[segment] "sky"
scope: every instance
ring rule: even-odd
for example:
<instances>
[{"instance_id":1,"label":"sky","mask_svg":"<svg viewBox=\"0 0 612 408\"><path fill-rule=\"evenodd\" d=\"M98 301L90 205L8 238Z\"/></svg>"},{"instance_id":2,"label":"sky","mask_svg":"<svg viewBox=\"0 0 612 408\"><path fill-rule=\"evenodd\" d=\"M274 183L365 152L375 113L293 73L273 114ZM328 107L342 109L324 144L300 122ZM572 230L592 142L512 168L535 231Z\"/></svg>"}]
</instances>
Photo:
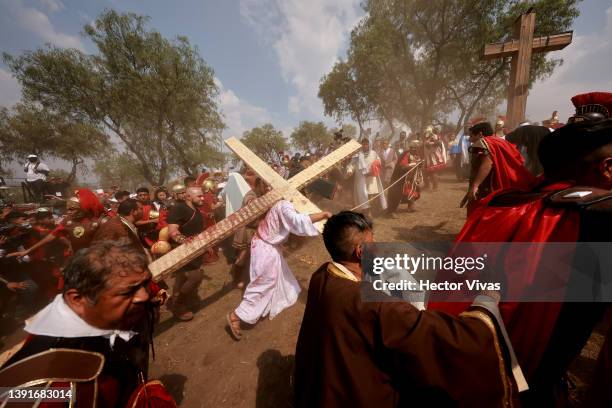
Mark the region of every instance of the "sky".
<instances>
[{"instance_id":1,"label":"sky","mask_svg":"<svg viewBox=\"0 0 612 408\"><path fill-rule=\"evenodd\" d=\"M101 11L110 8L151 16L150 26L170 38L185 34L199 50L201 55L213 69L220 89L219 102L227 127L223 136L240 136L245 130L270 122L287 136L301 120L325 121L331 127L334 121L323 116L323 106L317 96L319 81L331 68L337 59L345 56L351 29L363 15L359 0L55 0L0 0L0 51L15 54L40 47L47 43L63 47L74 47L89 53L95 52L95 47L81 35L83 26L93 21ZM569 98L575 94L590 91L612 91L612 76L608 73L612 62L612 0L584 0L580 5L581 15L575 21L573 43L564 50L550 53L551 56L563 58L565 62L552 76L534 86L528 99L527 117L535 122L549 118L553 110L558 110L562 122L574 112ZM9 106L20 100L20 86L0 61L0 105Z\"/></svg>"}]
</instances>

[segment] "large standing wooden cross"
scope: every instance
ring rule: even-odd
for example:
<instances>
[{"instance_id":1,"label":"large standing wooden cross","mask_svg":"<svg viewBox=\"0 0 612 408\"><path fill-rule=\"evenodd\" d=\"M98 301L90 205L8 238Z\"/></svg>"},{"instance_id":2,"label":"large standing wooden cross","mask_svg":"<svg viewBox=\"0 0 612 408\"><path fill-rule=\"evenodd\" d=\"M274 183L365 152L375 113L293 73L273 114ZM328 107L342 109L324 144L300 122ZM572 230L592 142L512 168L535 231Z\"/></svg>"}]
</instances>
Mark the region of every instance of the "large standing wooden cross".
<instances>
[{"instance_id":1,"label":"large standing wooden cross","mask_svg":"<svg viewBox=\"0 0 612 408\"><path fill-rule=\"evenodd\" d=\"M534 38L535 20L535 13L529 12L520 16L517 20L514 27L513 39L506 42L485 45L483 59L488 60L512 56L511 65L510 82L507 97L507 115L506 126L510 129L515 128L525 117L532 53L553 51L563 49L572 42L573 31L549 36Z\"/></svg>"},{"instance_id":2,"label":"large standing wooden cross","mask_svg":"<svg viewBox=\"0 0 612 408\"><path fill-rule=\"evenodd\" d=\"M154 280L159 281L204 253L206 249L216 245L239 228L250 223L263 214L278 201L284 199L292 202L298 212L309 214L320 212L319 208L298 191L305 186L328 171L339 162L350 156L361 148L361 144L353 139L288 180L284 179L236 138L231 138L225 141L229 148L235 153L267 183L273 189L252 202L206 230L193 240L178 247L151 263L149 267L153 275ZM314 224L322 231L323 223Z\"/></svg>"}]
</instances>

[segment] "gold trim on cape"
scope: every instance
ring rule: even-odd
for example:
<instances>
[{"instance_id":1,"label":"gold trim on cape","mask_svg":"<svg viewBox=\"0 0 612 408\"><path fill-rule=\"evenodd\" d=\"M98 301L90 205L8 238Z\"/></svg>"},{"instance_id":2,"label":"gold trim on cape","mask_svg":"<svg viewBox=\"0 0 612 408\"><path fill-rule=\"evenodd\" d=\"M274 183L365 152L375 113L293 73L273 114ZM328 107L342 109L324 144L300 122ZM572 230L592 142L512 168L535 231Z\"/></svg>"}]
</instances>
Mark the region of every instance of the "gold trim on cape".
<instances>
[{"instance_id":1,"label":"gold trim on cape","mask_svg":"<svg viewBox=\"0 0 612 408\"><path fill-rule=\"evenodd\" d=\"M499 342L497 330L493 321L489 315L481 311L472 309L461 313L459 316L476 318L484 323L490 330L493 335L493 341L499 364L500 375L504 390L503 407L514 407L512 397L512 383L508 376L505 362Z\"/></svg>"}]
</instances>

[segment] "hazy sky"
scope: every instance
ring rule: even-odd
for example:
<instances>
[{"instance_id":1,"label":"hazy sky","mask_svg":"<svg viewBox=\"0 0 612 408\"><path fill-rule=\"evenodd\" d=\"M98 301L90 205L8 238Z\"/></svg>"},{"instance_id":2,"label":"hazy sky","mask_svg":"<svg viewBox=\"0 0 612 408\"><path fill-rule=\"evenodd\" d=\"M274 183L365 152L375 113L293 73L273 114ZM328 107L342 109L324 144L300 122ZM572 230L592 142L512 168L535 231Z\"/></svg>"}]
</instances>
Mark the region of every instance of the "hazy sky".
<instances>
[{"instance_id":1,"label":"hazy sky","mask_svg":"<svg viewBox=\"0 0 612 408\"><path fill-rule=\"evenodd\" d=\"M300 120L324 120L331 126L333 121L323 118L321 102L317 97L319 79L328 72L339 55L344 57L351 28L363 14L358 0L56 0L0 0L0 51L15 53L34 49L48 43L94 52L94 47L80 35L83 25L92 21L103 9L110 8L150 15L150 25L168 37L186 35L199 49L202 56L213 68L221 88L220 103L227 125L226 136L241 135L244 130L270 121L287 135ZM528 117L537 122L547 118L553 110L558 110L563 121L574 111L569 99L574 94L593 90L612 91L612 76L608 73L612 62L612 0L585 0L580 5L581 15L575 22L574 43L562 51L551 54L565 58L565 64L548 79L534 87L529 98ZM9 105L19 100L19 86L0 62L0 105Z\"/></svg>"}]
</instances>

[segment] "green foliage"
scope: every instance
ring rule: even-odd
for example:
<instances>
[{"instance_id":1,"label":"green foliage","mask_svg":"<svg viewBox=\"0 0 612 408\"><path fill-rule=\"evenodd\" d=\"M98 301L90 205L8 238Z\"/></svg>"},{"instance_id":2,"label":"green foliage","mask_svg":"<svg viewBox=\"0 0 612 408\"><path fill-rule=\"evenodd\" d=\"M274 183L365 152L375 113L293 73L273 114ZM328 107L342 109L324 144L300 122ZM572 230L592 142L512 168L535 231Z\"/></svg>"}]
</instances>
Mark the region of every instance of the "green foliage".
<instances>
[{"instance_id":1,"label":"green foliage","mask_svg":"<svg viewBox=\"0 0 612 408\"><path fill-rule=\"evenodd\" d=\"M275 129L272 124L267 123L260 127L256 127L243 133L241 140L246 146L262 159L268 162L278 160L278 152L287 150L288 146L287 141L284 137L281 131Z\"/></svg>"},{"instance_id":2,"label":"green foliage","mask_svg":"<svg viewBox=\"0 0 612 408\"><path fill-rule=\"evenodd\" d=\"M459 111L458 127L473 114L484 107L498 105L506 94L510 67L508 63L509 59L487 62L480 60L483 44L507 40L516 18L532 6L536 14L536 36L555 34L568 30L579 13L577 7L579 0L536 0L527 2L516 0L367 0L362 4L367 14L353 30L346 60L338 62L322 80L319 93L325 107L325 113L339 121L346 117L352 118L373 117L391 124L393 119L398 119L417 131L429 124L444 122L452 112ZM562 61L548 58L543 54L534 54L531 69L531 82L547 77Z\"/></svg>"},{"instance_id":3,"label":"green foliage","mask_svg":"<svg viewBox=\"0 0 612 408\"><path fill-rule=\"evenodd\" d=\"M296 129L291 133L290 138L293 146L304 152L321 153L331 144L333 137L331 133L327 129L323 122L318 122L302 121Z\"/></svg>"},{"instance_id":4,"label":"green foliage","mask_svg":"<svg viewBox=\"0 0 612 408\"><path fill-rule=\"evenodd\" d=\"M353 125L349 123L347 124L343 124L341 128L343 131L343 136L345 137L354 138L358 137L357 128ZM332 135L340 130L340 128L335 127L329 130Z\"/></svg>"},{"instance_id":5,"label":"green foliage","mask_svg":"<svg viewBox=\"0 0 612 408\"><path fill-rule=\"evenodd\" d=\"M2 149L2 155L5 161L13 160L24 161L26 156L30 154L35 154L41 157L53 157L68 161L72 164L71 173L65 177L69 180L74 180L79 166L83 172L85 168L85 159L92 158L100 158L111 148L108 136L96 125L31 104L17 104L11 110L4 108L0 109L0 145Z\"/></svg>"},{"instance_id":6,"label":"green foliage","mask_svg":"<svg viewBox=\"0 0 612 408\"><path fill-rule=\"evenodd\" d=\"M366 91L364 89L364 82L357 79L355 69L350 63L340 61L335 64L331 72L322 78L318 94L319 98L323 101L325 115L333 117L339 124L344 117L349 117L358 123L360 130L363 130L363 123L370 118L371 110L371 106L367 101Z\"/></svg>"},{"instance_id":7,"label":"green foliage","mask_svg":"<svg viewBox=\"0 0 612 408\"><path fill-rule=\"evenodd\" d=\"M123 153L110 155L101 160L96 161L93 171L99 177L100 185L107 188L116 184L121 189L130 191L134 191L142 185L148 184L142 175L138 162L128 153Z\"/></svg>"},{"instance_id":8,"label":"green foliage","mask_svg":"<svg viewBox=\"0 0 612 408\"><path fill-rule=\"evenodd\" d=\"M111 10L101 14L93 25L87 25L83 33L97 46L98 54L88 55L74 49L62 49L50 46L17 56L4 54L4 60L22 85L24 100L38 104L54 112L100 127L117 136L138 165L139 173L154 186L162 184L177 170L193 175L202 164L209 165L218 161L219 135L224 127L216 101L218 90L215 84L213 71L199 55L198 51L184 36L171 40L162 37L160 33L146 28L148 18L131 13L122 14Z\"/></svg>"}]
</instances>

